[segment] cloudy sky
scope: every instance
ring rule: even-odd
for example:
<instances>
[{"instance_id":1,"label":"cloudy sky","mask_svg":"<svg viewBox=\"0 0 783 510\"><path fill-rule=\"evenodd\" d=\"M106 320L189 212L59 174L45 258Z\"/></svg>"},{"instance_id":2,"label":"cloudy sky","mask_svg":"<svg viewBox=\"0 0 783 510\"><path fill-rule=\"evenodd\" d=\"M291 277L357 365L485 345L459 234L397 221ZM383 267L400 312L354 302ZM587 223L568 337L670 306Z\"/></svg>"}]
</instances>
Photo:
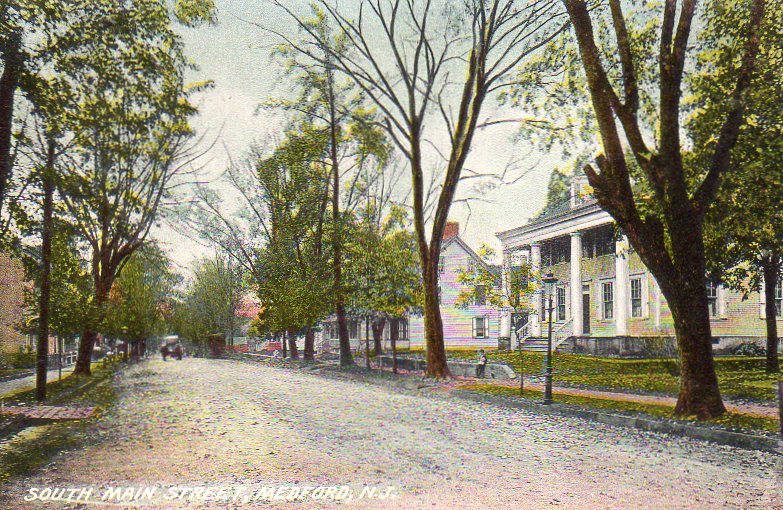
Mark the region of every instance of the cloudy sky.
<instances>
[{"instance_id":1,"label":"cloudy sky","mask_svg":"<svg viewBox=\"0 0 783 510\"><path fill-rule=\"evenodd\" d=\"M278 42L275 37L252 23L292 34L291 22L265 0L217 0L219 21L217 26L182 30L188 55L200 68L189 76L191 81L213 80L215 87L199 97L200 114L193 124L209 140L218 141L203 161L207 178L216 179L232 160L241 160L254 142L266 140L281 130L281 120L268 112L257 112L257 105L269 99L291 97L290 87L278 72L279 66L270 56L271 47ZM516 169L506 178L510 181L524 172L524 176L512 184L502 185L477 193L470 182L463 182L458 198L481 196L481 201L470 202L470 212L464 204L456 204L451 210L451 218L460 222L464 240L476 247L483 243L499 246L494 233L521 225L542 206L550 171L561 162L558 156L535 152L524 142L514 140L515 128L511 125L487 129L478 136L468 163L469 167L499 171L511 160L518 161ZM164 244L178 265L185 269L195 258L208 254L211 250L181 234L182 226L164 225L153 234ZM305 8L305 2L290 0L292 8ZM213 185L219 190L225 189L217 182Z\"/></svg>"}]
</instances>

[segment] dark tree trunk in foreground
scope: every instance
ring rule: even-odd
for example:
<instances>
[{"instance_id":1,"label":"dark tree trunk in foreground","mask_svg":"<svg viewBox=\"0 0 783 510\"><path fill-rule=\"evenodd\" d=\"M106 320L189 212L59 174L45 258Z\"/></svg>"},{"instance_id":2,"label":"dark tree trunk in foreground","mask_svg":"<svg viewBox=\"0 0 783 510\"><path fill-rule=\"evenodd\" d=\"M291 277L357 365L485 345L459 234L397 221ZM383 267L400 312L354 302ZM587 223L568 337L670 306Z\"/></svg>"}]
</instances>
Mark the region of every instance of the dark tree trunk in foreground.
<instances>
[{"instance_id":1,"label":"dark tree trunk in foreground","mask_svg":"<svg viewBox=\"0 0 783 510\"><path fill-rule=\"evenodd\" d=\"M639 120L640 95L636 67L647 54L633 54L640 49L634 45L623 12L623 3L618 0L608 0L617 48L610 48L618 57L622 90L616 90L604 65L604 57L594 34L590 8L585 0L563 0L575 34L600 135L603 151L595 160L598 170L588 165L585 172L600 204L617 222L657 281L672 310L681 360L681 386L675 413L679 415L695 415L701 420L725 414L712 359L710 324L705 289L706 262L703 233L703 220L719 189L722 176L729 167L731 150L735 146L744 117L744 96L749 89L760 42L760 27L764 14L765 0L753 0L748 15L748 31L733 91L728 99L726 117L721 127L709 165L700 181L691 182L683 160L681 133L681 96L691 28L697 5L696 0L668 0L664 7L658 59L659 118L656 147L649 147ZM637 204L627 158L633 158L650 188L659 213L640 210Z\"/></svg>"},{"instance_id":2,"label":"dark tree trunk in foreground","mask_svg":"<svg viewBox=\"0 0 783 510\"><path fill-rule=\"evenodd\" d=\"M15 93L18 87L23 64L23 57L21 51L22 33L17 31L7 36L5 46L0 49L2 53L3 72L0 78L0 210L1 212L8 190L8 186L11 178L13 165L11 153L11 145L13 126Z\"/></svg>"},{"instance_id":3,"label":"dark tree trunk in foreground","mask_svg":"<svg viewBox=\"0 0 783 510\"><path fill-rule=\"evenodd\" d=\"M315 335L315 331L311 328L307 328L305 335L304 344L304 349L303 358L310 361L314 360Z\"/></svg>"},{"instance_id":4,"label":"dark tree trunk in foreground","mask_svg":"<svg viewBox=\"0 0 783 510\"><path fill-rule=\"evenodd\" d=\"M94 323L85 327L79 346L76 363L73 374L87 375L91 375L91 364L94 347L98 337L98 333L95 329ZM112 280L101 278L96 279L95 304L101 315L108 301L109 291L112 284Z\"/></svg>"},{"instance_id":5,"label":"dark tree trunk in foreground","mask_svg":"<svg viewBox=\"0 0 783 510\"><path fill-rule=\"evenodd\" d=\"M438 285L438 258L434 257L426 261L424 279L425 300L424 309L424 318L426 345L427 350L426 355L426 376L437 378L445 378L451 376L447 363L439 298Z\"/></svg>"},{"instance_id":6,"label":"dark tree trunk in foreground","mask_svg":"<svg viewBox=\"0 0 783 510\"><path fill-rule=\"evenodd\" d=\"M291 359L299 359L299 354L297 344L296 345L297 336L295 331L289 331L287 336L288 338L288 343L290 354Z\"/></svg>"},{"instance_id":7,"label":"dark tree trunk in foreground","mask_svg":"<svg viewBox=\"0 0 783 510\"><path fill-rule=\"evenodd\" d=\"M772 255L762 259L762 264L764 276L764 289L761 290L765 295L765 313L767 340L766 343L766 360L765 369L767 373L775 373L780 372L778 356L778 348L779 342L777 328L776 288L780 280L781 260L779 256Z\"/></svg>"},{"instance_id":8,"label":"dark tree trunk in foreground","mask_svg":"<svg viewBox=\"0 0 783 510\"><path fill-rule=\"evenodd\" d=\"M372 330L374 346L374 354L378 356L383 354L383 335L384 331L387 321L384 317L373 321L372 324Z\"/></svg>"},{"instance_id":9,"label":"dark tree trunk in foreground","mask_svg":"<svg viewBox=\"0 0 783 510\"><path fill-rule=\"evenodd\" d=\"M43 178L43 187L44 195L43 206L41 268L41 283L39 307L39 327L37 349L36 376L36 400L43 401L46 397L46 386L47 382L49 331L51 279L51 264L53 217L54 172L55 144L49 140L47 150L47 160Z\"/></svg>"},{"instance_id":10,"label":"dark tree trunk in foreground","mask_svg":"<svg viewBox=\"0 0 783 510\"><path fill-rule=\"evenodd\" d=\"M91 368L90 368L93 350L99 334L91 328L86 328L82 334L82 337L79 343L76 364L74 370L74 374L87 375L91 375Z\"/></svg>"}]
</instances>

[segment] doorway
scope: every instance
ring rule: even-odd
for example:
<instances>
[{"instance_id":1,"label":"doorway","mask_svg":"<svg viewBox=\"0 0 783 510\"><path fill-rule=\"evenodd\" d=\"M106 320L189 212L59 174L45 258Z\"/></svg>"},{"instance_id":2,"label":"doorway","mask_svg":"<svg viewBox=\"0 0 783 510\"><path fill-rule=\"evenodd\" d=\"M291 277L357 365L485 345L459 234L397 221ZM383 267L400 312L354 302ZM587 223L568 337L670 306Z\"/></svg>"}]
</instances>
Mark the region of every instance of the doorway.
<instances>
[{"instance_id":1,"label":"doorway","mask_svg":"<svg viewBox=\"0 0 783 510\"><path fill-rule=\"evenodd\" d=\"M588 335L591 333L590 327L590 301L591 303L590 294L590 289L589 285L583 285L582 321L583 325L582 330L583 334Z\"/></svg>"}]
</instances>

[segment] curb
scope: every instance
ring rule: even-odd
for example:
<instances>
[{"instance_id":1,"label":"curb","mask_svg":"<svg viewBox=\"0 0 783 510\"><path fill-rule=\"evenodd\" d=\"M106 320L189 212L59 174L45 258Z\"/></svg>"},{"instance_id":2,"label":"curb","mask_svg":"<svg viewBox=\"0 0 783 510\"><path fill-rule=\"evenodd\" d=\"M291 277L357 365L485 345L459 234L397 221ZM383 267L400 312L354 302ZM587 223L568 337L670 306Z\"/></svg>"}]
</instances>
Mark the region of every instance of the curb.
<instances>
[{"instance_id":1,"label":"curb","mask_svg":"<svg viewBox=\"0 0 783 510\"><path fill-rule=\"evenodd\" d=\"M486 403L530 411L535 413L580 418L600 423L652 432L668 434L681 437L685 437L748 450L756 450L783 455L783 447L780 440L769 436L743 433L717 428L707 427L638 416L604 413L555 403L548 405L527 401L523 401L496 396L483 394L467 390L460 390L454 394L463 398L477 402Z\"/></svg>"}]
</instances>

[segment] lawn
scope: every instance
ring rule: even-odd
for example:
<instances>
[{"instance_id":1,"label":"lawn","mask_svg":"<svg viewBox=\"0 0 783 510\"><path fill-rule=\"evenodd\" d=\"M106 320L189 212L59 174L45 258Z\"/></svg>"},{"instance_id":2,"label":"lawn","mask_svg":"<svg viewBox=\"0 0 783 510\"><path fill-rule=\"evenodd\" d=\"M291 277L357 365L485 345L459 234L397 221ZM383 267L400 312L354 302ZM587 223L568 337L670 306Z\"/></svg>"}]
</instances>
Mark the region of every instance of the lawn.
<instances>
[{"instance_id":1,"label":"lawn","mask_svg":"<svg viewBox=\"0 0 783 510\"><path fill-rule=\"evenodd\" d=\"M94 439L88 430L94 419L79 421L56 421L49 424L25 428L18 433L5 440L0 451L0 483L12 477L27 475L48 462L55 454L66 449L78 447ZM111 382L119 366L116 362L105 364L94 364L92 377L69 375L61 381L53 381L47 385L48 398L45 404L54 405L84 405L97 407L96 416L113 405L116 398L116 392ZM35 390L21 390L2 399L6 404L11 403L33 402L35 398Z\"/></svg>"},{"instance_id":2,"label":"lawn","mask_svg":"<svg viewBox=\"0 0 783 510\"><path fill-rule=\"evenodd\" d=\"M585 408L628 414L639 414L662 418L673 419L673 406L662 404L652 404L628 402L599 398L565 395L555 393L555 400L559 403L573 405ZM778 420L736 413L727 413L719 418L706 421L706 423L711 423L735 429L762 430L775 433L779 431ZM518 389L490 384L477 383L464 386L464 390L513 398L520 398ZM541 400L541 392L534 390L525 390L523 398L531 400ZM678 418L682 420L692 421L696 418Z\"/></svg>"},{"instance_id":3,"label":"lawn","mask_svg":"<svg viewBox=\"0 0 783 510\"><path fill-rule=\"evenodd\" d=\"M629 359L607 358L561 353L555 353L553 357L556 384L605 390L660 394L676 396L679 388L679 377L676 359ZM764 359L759 357L716 357L715 361L721 393L728 398L767 402L777 400L776 384L781 374L765 374L764 369ZM524 352L524 367L526 375L542 373L544 361L544 353ZM487 355L490 361L500 361L510 364L518 373L519 367L519 352L504 352L488 351ZM475 359L475 351L460 350L447 353L452 359Z\"/></svg>"}]
</instances>

